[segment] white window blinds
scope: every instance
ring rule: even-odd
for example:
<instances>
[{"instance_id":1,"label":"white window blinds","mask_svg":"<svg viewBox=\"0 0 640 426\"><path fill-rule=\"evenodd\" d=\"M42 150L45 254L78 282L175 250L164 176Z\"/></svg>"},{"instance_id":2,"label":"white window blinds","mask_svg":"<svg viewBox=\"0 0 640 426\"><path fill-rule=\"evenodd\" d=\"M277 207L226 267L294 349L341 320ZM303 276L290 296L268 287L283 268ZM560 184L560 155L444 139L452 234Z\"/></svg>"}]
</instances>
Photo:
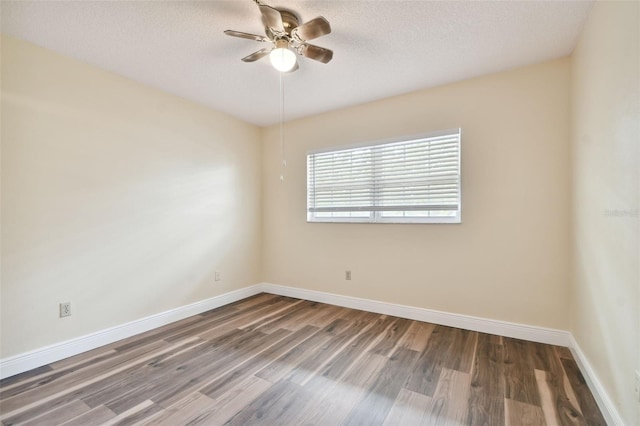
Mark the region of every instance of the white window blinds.
<instances>
[{"instance_id":1,"label":"white window blinds","mask_svg":"<svg viewBox=\"0 0 640 426\"><path fill-rule=\"evenodd\" d=\"M426 137L311 153L307 155L308 221L359 221L382 222L460 222L460 129L453 132Z\"/></svg>"}]
</instances>

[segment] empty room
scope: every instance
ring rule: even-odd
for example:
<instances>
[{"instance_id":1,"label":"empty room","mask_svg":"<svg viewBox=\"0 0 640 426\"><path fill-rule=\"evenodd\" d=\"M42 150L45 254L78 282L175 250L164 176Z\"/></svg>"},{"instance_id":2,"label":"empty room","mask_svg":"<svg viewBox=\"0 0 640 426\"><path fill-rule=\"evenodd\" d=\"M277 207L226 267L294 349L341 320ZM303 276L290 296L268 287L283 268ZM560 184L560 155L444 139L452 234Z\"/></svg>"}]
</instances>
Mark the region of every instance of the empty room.
<instances>
[{"instance_id":1,"label":"empty room","mask_svg":"<svg viewBox=\"0 0 640 426\"><path fill-rule=\"evenodd\" d=\"M0 417L1 425L505 425L640 425L640 1L408 1L398 0L0 1L1 158Z\"/></svg>"}]
</instances>

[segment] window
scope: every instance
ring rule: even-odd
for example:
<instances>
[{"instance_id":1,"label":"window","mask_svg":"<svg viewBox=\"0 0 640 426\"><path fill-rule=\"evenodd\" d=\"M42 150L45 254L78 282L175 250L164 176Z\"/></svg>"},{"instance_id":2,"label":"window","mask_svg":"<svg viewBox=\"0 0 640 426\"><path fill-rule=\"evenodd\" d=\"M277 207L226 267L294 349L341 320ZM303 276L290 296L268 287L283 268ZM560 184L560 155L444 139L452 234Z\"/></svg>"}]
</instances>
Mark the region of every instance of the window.
<instances>
[{"instance_id":1,"label":"window","mask_svg":"<svg viewBox=\"0 0 640 426\"><path fill-rule=\"evenodd\" d=\"M460 223L460 129L449 131L415 137L312 152L307 154L307 220L311 222L372 222L413 223Z\"/></svg>"}]
</instances>

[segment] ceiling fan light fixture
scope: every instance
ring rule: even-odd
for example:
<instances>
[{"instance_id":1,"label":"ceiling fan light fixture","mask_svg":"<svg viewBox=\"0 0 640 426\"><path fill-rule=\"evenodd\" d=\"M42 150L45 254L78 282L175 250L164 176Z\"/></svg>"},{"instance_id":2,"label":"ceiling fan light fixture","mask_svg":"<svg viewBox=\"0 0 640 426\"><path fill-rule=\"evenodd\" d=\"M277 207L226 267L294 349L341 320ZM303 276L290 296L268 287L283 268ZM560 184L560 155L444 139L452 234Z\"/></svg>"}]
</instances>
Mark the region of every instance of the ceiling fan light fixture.
<instances>
[{"instance_id":1,"label":"ceiling fan light fixture","mask_svg":"<svg viewBox=\"0 0 640 426\"><path fill-rule=\"evenodd\" d=\"M286 9L278 9L265 4L260 0L253 0L259 7L266 37L232 30L224 31L225 35L268 43L268 47L259 50L243 58L242 62L254 62L269 55L272 66L281 73L293 72L299 69L297 62L297 55L326 64L332 60L333 54L331 50L307 43L306 42L331 33L331 27L328 21L322 16L317 17L300 25L297 13Z\"/></svg>"},{"instance_id":2,"label":"ceiling fan light fixture","mask_svg":"<svg viewBox=\"0 0 640 426\"><path fill-rule=\"evenodd\" d=\"M293 51L288 48L288 42L285 40L278 40L275 45L275 49L272 50L270 54L270 60L273 67L277 70L281 72L289 72L295 67L296 63L296 55Z\"/></svg>"}]
</instances>

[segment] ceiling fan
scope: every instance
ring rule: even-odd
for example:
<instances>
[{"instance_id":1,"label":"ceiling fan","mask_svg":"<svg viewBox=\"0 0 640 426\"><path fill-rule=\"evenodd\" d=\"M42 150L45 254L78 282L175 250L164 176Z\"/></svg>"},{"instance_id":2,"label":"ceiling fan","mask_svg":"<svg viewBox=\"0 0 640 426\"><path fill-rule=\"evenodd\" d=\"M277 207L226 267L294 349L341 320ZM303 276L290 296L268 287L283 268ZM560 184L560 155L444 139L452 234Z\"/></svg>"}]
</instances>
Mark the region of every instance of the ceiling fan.
<instances>
[{"instance_id":1,"label":"ceiling fan","mask_svg":"<svg viewBox=\"0 0 640 426\"><path fill-rule=\"evenodd\" d=\"M292 72L298 69L296 54L324 63L331 61L334 53L330 50L306 42L330 33L331 29L329 22L323 17L318 17L300 25L297 13L284 9L278 9L264 4L258 0L254 0L260 10L266 36L257 35L231 30L223 31L226 35L269 43L269 46L242 58L243 62L253 62L269 55L272 65L281 72Z\"/></svg>"}]
</instances>

